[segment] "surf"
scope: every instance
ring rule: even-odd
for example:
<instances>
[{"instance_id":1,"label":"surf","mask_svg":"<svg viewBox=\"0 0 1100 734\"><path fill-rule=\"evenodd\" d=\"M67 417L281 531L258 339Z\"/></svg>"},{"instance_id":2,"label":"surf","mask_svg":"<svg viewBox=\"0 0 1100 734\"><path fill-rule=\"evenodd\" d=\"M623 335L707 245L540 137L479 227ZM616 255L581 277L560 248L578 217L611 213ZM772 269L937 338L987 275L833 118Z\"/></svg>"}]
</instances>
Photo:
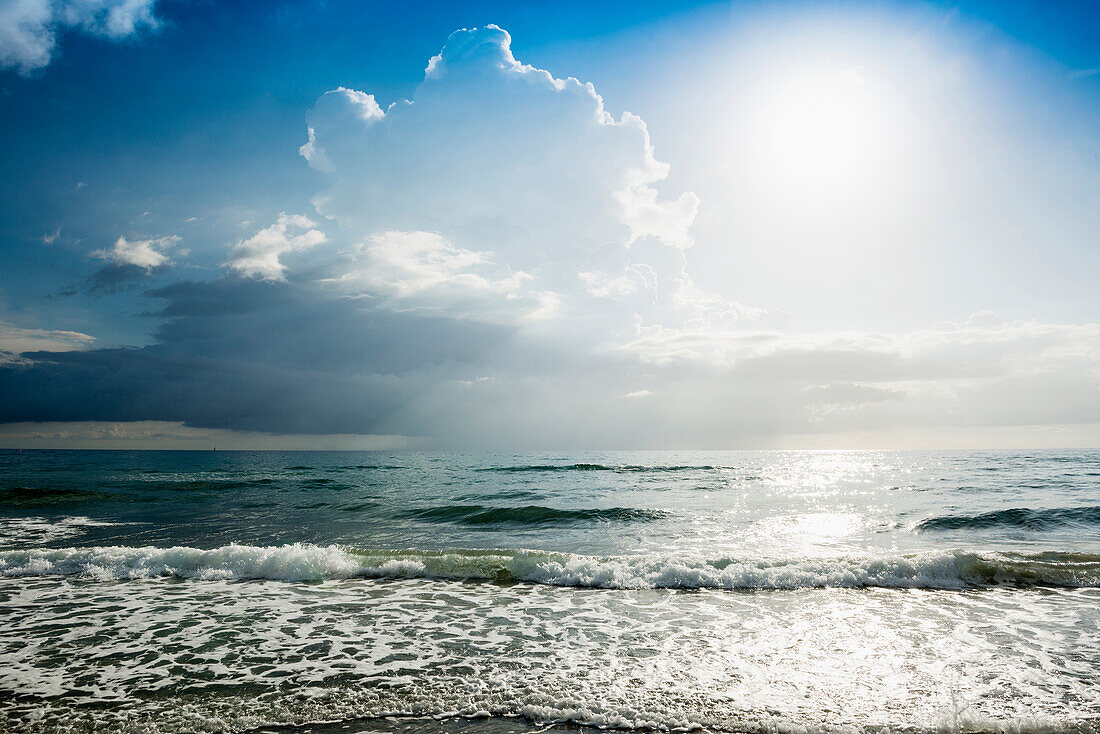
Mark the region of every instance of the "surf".
<instances>
[{"instance_id":1,"label":"surf","mask_svg":"<svg viewBox=\"0 0 1100 734\"><path fill-rule=\"evenodd\" d=\"M980 553L958 550L873 556L708 559L689 556L637 556L601 557L520 549L510 550L393 551L346 548L334 545L291 544L279 546L229 545L206 550L190 547L100 547L0 551L0 577L62 576L99 580L126 580L165 577L202 581L272 580L314 582L349 579L430 579L542 584L550 586L603 589L788 590L822 588L869 588L975 589L1004 586L1027 587L1100 587L1100 555L1069 552L1021 553Z\"/></svg>"}]
</instances>

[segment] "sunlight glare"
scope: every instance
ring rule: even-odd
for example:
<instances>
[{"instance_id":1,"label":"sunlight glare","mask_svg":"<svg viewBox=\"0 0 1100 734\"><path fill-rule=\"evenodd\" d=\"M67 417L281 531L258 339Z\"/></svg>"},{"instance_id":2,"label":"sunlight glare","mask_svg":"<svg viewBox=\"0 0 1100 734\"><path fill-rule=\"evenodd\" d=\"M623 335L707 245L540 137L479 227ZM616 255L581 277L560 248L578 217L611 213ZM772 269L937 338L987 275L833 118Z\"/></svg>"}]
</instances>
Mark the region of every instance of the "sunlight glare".
<instances>
[{"instance_id":1,"label":"sunlight glare","mask_svg":"<svg viewBox=\"0 0 1100 734\"><path fill-rule=\"evenodd\" d=\"M816 65L792 70L767 84L755 108L755 129L751 131L758 170L769 185L789 196L822 198L835 201L873 191L877 180L887 173L889 152L894 141L885 98L862 70L851 66Z\"/></svg>"}]
</instances>

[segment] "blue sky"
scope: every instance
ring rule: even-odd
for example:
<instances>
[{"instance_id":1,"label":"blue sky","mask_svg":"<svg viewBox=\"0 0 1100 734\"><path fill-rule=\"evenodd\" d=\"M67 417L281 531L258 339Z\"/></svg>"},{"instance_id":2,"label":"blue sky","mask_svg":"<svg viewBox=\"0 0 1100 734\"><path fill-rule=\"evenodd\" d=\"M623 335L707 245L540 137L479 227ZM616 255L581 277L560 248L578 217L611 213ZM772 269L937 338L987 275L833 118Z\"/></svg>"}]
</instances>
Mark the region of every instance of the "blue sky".
<instances>
[{"instance_id":1,"label":"blue sky","mask_svg":"<svg viewBox=\"0 0 1100 734\"><path fill-rule=\"evenodd\" d=\"M12 445L141 445L374 446L680 447L1097 445L1100 427L1100 3L233 3L152 1L124 6L102 2L0 2L0 118L7 146L0 164L0 349L7 355L0 369L0 440ZM446 44L437 77L424 70Z\"/></svg>"}]
</instances>

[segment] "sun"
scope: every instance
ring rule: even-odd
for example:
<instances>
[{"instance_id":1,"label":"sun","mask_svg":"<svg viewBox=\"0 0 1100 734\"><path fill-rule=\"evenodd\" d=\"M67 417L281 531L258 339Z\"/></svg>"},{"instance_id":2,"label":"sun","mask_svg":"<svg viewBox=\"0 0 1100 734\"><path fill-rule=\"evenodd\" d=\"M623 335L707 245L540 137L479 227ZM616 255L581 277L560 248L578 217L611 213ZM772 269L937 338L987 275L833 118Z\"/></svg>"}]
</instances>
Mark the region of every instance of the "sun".
<instances>
[{"instance_id":1,"label":"sun","mask_svg":"<svg viewBox=\"0 0 1100 734\"><path fill-rule=\"evenodd\" d=\"M889 161L895 140L896 125L892 124L888 97L866 72L858 67L841 65L809 65L785 71L762 87L752 107L749 150L762 183L787 197L836 200L873 191L880 179L889 173Z\"/></svg>"}]
</instances>

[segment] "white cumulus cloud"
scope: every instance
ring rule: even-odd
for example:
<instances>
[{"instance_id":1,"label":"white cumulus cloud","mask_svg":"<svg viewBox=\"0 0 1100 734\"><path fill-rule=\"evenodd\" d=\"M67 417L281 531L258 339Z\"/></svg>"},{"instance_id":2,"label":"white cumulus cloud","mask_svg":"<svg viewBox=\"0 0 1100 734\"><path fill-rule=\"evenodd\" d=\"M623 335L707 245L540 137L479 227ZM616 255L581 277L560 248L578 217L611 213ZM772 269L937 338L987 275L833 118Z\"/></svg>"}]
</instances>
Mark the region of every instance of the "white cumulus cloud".
<instances>
[{"instance_id":1,"label":"white cumulus cloud","mask_svg":"<svg viewBox=\"0 0 1100 734\"><path fill-rule=\"evenodd\" d=\"M15 68L24 74L47 66L55 54L59 36L67 30L74 30L114 40L123 39L145 29L154 29L160 24L154 13L156 0L0 0L0 68Z\"/></svg>"},{"instance_id":2,"label":"white cumulus cloud","mask_svg":"<svg viewBox=\"0 0 1100 734\"><path fill-rule=\"evenodd\" d=\"M354 295L366 295L381 299L385 306L395 310L414 310L445 314L452 318L470 318L486 321L524 322L551 316L558 302L554 293L532 291L529 286L532 276L522 271L513 271L495 261L492 253L460 248L434 232L385 231L372 235L362 247L348 256L352 264L337 280Z\"/></svg>"},{"instance_id":3,"label":"white cumulus cloud","mask_svg":"<svg viewBox=\"0 0 1100 734\"><path fill-rule=\"evenodd\" d=\"M671 201L661 199L650 185L667 177L669 166L655 159L645 122L629 113L613 119L592 85L573 78L561 79L514 59L508 33L494 25L478 29L456 31L432 62L411 103L395 103L384 110L372 95L341 87L322 95L309 118L309 139L300 151L314 167L336 174L333 187L316 199L319 211L344 223L374 230L440 230L422 225L433 221L455 232L480 224L479 233L494 252L510 240L511 253L526 264L548 255L582 257L609 240L624 243L650 235L673 247L687 247L698 201L690 191Z\"/></svg>"},{"instance_id":4,"label":"white cumulus cloud","mask_svg":"<svg viewBox=\"0 0 1100 734\"><path fill-rule=\"evenodd\" d=\"M225 264L242 276L271 281L285 281L286 266L279 260L281 256L290 252L305 250L327 241L326 235L318 229L313 221L304 216L280 213L275 224L261 230L251 237L238 242L232 247L229 258Z\"/></svg>"},{"instance_id":5,"label":"white cumulus cloud","mask_svg":"<svg viewBox=\"0 0 1100 734\"><path fill-rule=\"evenodd\" d=\"M666 198L654 187L669 175L669 165L657 159L645 122L628 111L613 117L592 85L519 62L511 51L509 33L496 26L455 31L429 65L411 100L382 104L371 94L340 87L322 95L308 117L307 140L299 152L314 168L330 174L331 186L313 199L319 213L335 221L344 232L367 243L365 259L348 265L345 274L394 307L431 306L444 316L470 317L473 294L479 294L479 308L496 319L511 312L514 324L552 321L578 345L630 339L639 317L648 323L677 323L720 309L750 320L760 313L713 296L705 297L686 274L685 251L695 243L690 231L700 203L692 191ZM541 304L532 311L522 299Z\"/></svg>"},{"instance_id":6,"label":"white cumulus cloud","mask_svg":"<svg viewBox=\"0 0 1100 734\"><path fill-rule=\"evenodd\" d=\"M171 264L167 252L180 241L180 237L173 235L168 237L139 240L128 240L124 237L120 237L115 243L111 249L92 251L89 256L111 262L118 266L135 266L150 271Z\"/></svg>"}]
</instances>

